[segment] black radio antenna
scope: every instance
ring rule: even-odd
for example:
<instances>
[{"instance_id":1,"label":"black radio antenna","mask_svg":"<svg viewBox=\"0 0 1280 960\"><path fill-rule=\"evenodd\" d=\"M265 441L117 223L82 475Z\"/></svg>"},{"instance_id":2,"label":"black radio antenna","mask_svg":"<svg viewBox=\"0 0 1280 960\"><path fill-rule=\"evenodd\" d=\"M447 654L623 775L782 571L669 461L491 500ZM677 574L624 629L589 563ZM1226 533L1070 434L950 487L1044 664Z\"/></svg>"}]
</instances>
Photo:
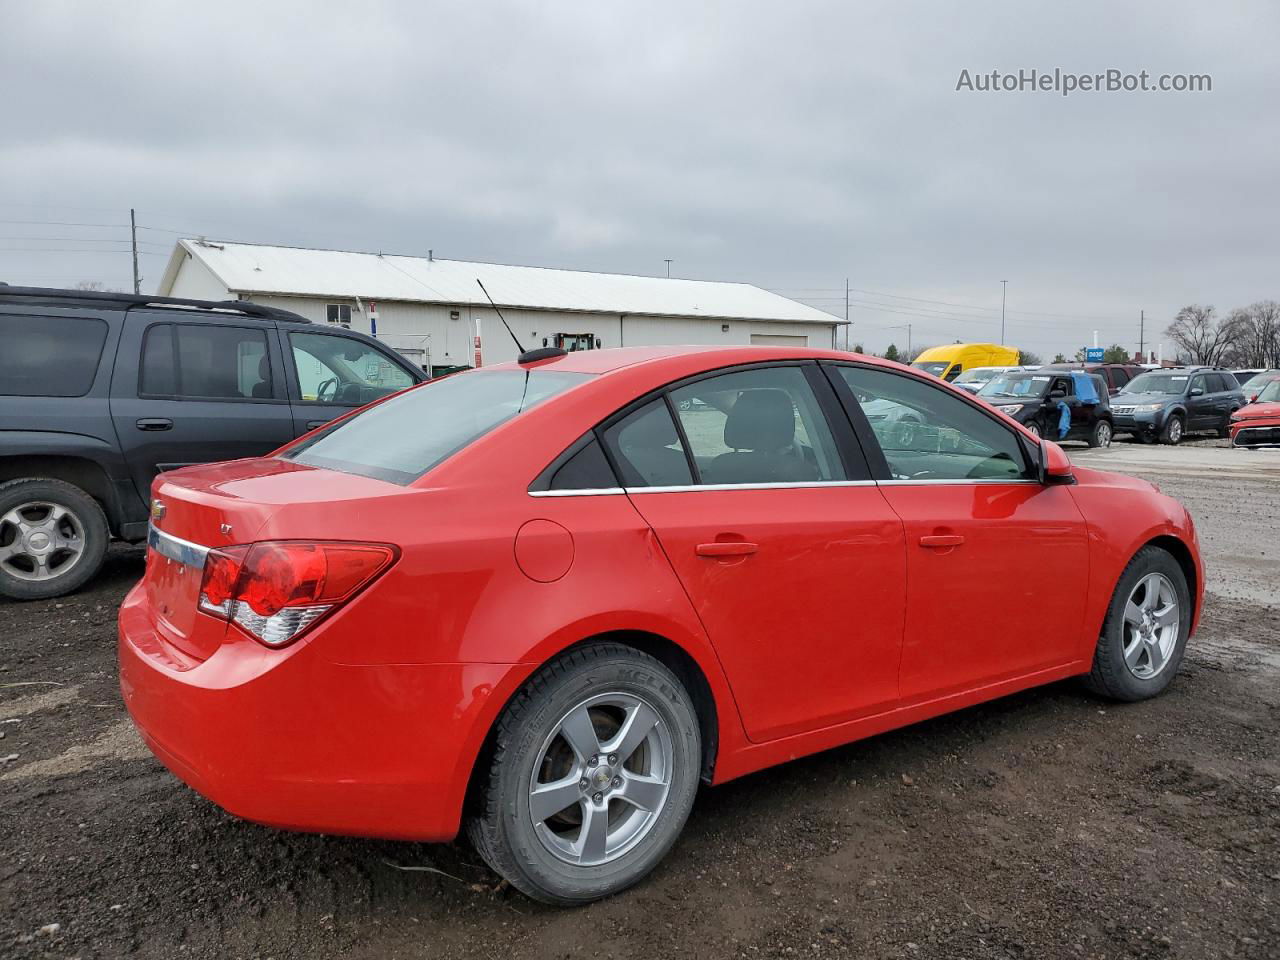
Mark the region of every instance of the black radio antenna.
<instances>
[{"instance_id":1,"label":"black radio antenna","mask_svg":"<svg viewBox=\"0 0 1280 960\"><path fill-rule=\"evenodd\" d=\"M481 281L477 277L477 283L485 295L517 347L518 352L522 355L527 353L498 308Z\"/></svg>"}]
</instances>

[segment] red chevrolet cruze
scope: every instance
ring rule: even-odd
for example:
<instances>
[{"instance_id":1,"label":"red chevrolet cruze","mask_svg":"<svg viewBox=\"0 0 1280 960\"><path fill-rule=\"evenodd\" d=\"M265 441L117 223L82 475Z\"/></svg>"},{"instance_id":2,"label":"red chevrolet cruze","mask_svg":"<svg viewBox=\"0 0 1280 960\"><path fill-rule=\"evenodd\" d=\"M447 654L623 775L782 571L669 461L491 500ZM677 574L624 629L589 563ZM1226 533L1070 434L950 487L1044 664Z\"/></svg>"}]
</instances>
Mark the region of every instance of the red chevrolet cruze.
<instances>
[{"instance_id":1,"label":"red chevrolet cruze","mask_svg":"<svg viewBox=\"0 0 1280 960\"><path fill-rule=\"evenodd\" d=\"M838 352L759 347L618 349L542 356L453 376L389 397L264 458L179 470L156 480L146 577L126 598L119 616L122 692L151 750L180 778L234 814L277 827L416 840L447 841L464 825L479 853L517 888L548 903L577 904L626 888L652 869L676 841L699 787L1032 686L1080 674L1096 692L1130 702L1160 693L1171 681L1200 612L1203 577L1191 516L1145 481L1070 466L1061 450L952 386L894 364Z\"/></svg>"}]
</instances>

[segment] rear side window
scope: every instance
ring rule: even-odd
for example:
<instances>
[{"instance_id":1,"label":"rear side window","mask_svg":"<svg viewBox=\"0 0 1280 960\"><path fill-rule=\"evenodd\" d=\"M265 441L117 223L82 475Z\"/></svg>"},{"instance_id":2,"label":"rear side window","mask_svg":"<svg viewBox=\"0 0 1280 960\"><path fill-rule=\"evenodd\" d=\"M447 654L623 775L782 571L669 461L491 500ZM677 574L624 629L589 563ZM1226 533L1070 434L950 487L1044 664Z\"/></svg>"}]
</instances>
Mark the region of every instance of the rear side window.
<instances>
[{"instance_id":1,"label":"rear side window","mask_svg":"<svg viewBox=\"0 0 1280 960\"><path fill-rule=\"evenodd\" d=\"M307 439L282 454L299 463L372 477L406 485L489 431L563 391L590 379L590 375L542 370L496 370L453 375L393 397Z\"/></svg>"},{"instance_id":2,"label":"rear side window","mask_svg":"<svg viewBox=\"0 0 1280 960\"><path fill-rule=\"evenodd\" d=\"M59 397L84 396L92 386L108 330L107 322L94 318L0 314L0 395Z\"/></svg>"},{"instance_id":3,"label":"rear side window","mask_svg":"<svg viewBox=\"0 0 1280 960\"><path fill-rule=\"evenodd\" d=\"M1111 385L1116 388L1120 388L1127 384L1131 378L1129 371L1123 368L1111 368L1109 372L1111 379Z\"/></svg>"},{"instance_id":4,"label":"rear side window","mask_svg":"<svg viewBox=\"0 0 1280 960\"><path fill-rule=\"evenodd\" d=\"M631 412L604 431L605 442L617 466L622 484L629 487L691 486L693 480L685 450L664 399L660 397Z\"/></svg>"},{"instance_id":5,"label":"rear side window","mask_svg":"<svg viewBox=\"0 0 1280 960\"><path fill-rule=\"evenodd\" d=\"M566 491L573 490L595 490L616 488L618 484L612 469L598 441L592 435L578 450L553 469L545 489Z\"/></svg>"},{"instance_id":6,"label":"rear side window","mask_svg":"<svg viewBox=\"0 0 1280 960\"><path fill-rule=\"evenodd\" d=\"M272 399L274 390L265 330L244 327L161 323L148 327L143 344L139 393L144 396L196 399L231 400Z\"/></svg>"}]
</instances>

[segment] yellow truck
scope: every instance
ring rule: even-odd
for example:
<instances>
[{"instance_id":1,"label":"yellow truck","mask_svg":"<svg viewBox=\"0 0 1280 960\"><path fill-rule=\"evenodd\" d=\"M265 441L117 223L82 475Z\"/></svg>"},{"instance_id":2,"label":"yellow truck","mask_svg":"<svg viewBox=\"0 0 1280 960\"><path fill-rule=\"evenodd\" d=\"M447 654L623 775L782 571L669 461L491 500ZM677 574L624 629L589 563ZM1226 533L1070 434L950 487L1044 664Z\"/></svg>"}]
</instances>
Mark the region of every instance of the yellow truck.
<instances>
[{"instance_id":1,"label":"yellow truck","mask_svg":"<svg viewBox=\"0 0 1280 960\"><path fill-rule=\"evenodd\" d=\"M975 367L1002 367L1018 365L1020 351L1016 348L988 343L961 344L957 343L930 348L918 355L910 365L950 382L963 371Z\"/></svg>"}]
</instances>

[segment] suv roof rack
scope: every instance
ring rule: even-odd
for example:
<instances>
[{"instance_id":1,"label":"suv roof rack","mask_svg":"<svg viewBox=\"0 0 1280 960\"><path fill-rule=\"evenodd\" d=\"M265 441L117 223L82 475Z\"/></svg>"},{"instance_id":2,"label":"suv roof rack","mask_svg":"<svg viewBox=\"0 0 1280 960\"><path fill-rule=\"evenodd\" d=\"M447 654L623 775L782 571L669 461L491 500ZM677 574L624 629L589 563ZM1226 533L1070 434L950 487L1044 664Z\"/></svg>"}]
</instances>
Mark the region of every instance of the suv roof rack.
<instances>
[{"instance_id":1,"label":"suv roof rack","mask_svg":"<svg viewBox=\"0 0 1280 960\"><path fill-rule=\"evenodd\" d=\"M129 306L172 306L240 313L251 318L296 323L312 323L308 319L290 311L242 300L215 301L99 291L89 291L34 287L15 287L0 282L0 299L19 298L63 299Z\"/></svg>"}]
</instances>

